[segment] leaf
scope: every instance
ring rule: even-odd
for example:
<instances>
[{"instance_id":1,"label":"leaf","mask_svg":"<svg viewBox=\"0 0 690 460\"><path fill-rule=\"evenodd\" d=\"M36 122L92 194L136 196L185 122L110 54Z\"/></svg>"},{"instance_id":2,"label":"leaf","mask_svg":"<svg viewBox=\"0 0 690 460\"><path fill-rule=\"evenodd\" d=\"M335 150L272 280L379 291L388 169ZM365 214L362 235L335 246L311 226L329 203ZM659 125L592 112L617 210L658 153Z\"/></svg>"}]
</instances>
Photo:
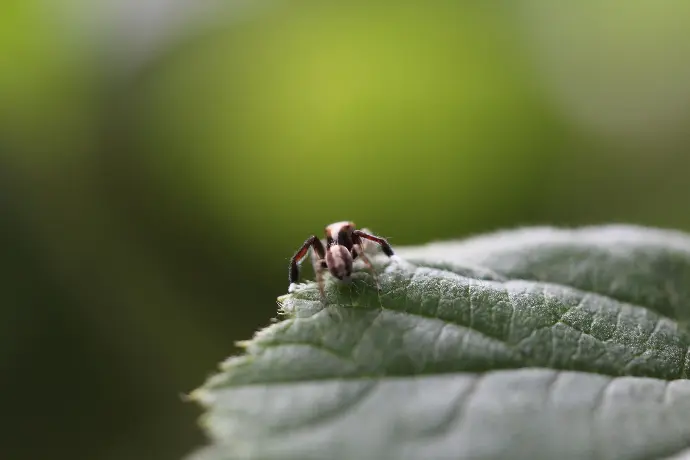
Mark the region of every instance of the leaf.
<instances>
[{"instance_id":1,"label":"leaf","mask_svg":"<svg viewBox=\"0 0 690 460\"><path fill-rule=\"evenodd\" d=\"M571 230L532 228L490 234L456 242L441 242L418 247L396 248L403 261L393 262L381 255L374 259L382 289L378 295L368 272L360 267L351 286L328 282L326 308L321 304L314 283L280 299L285 319L257 333L245 346L246 354L226 360L221 371L191 395L207 409L202 423L213 442L190 459L485 459L590 458L607 459L682 458L690 449L690 356L690 236L681 233L628 226L605 226Z\"/></svg>"}]
</instances>

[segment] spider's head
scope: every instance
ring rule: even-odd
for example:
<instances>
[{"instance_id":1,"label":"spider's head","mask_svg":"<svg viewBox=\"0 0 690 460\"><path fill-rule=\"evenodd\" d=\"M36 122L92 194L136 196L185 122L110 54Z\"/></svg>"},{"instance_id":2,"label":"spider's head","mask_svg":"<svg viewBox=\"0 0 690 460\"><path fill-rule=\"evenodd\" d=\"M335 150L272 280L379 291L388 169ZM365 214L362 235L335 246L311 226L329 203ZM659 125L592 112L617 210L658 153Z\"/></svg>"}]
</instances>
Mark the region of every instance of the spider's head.
<instances>
[{"instance_id":1,"label":"spider's head","mask_svg":"<svg viewBox=\"0 0 690 460\"><path fill-rule=\"evenodd\" d=\"M356 227L354 223L349 221L341 221L343 222L338 222L328 225L325 230L328 243L342 245L348 249L352 249L352 234Z\"/></svg>"}]
</instances>

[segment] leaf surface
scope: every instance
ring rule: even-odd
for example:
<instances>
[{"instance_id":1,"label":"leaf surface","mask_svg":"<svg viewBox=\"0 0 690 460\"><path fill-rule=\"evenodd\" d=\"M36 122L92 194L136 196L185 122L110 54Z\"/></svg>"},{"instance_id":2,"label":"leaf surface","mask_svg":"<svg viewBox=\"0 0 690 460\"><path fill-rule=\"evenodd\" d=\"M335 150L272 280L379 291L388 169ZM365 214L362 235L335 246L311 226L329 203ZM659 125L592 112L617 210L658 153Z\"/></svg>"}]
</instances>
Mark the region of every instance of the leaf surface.
<instances>
[{"instance_id":1,"label":"leaf surface","mask_svg":"<svg viewBox=\"0 0 690 460\"><path fill-rule=\"evenodd\" d=\"M246 354L226 360L221 371L192 394L207 409L202 422L213 442L192 456L197 459L433 459L564 458L637 459L682 456L690 446L690 336L686 326L690 311L690 237L681 233L627 226L607 226L570 230L531 228L491 234L460 241L397 249L402 261L396 263L377 255L375 262L382 290L377 294L370 274L360 267L351 285L327 284L327 306L322 306L314 283L280 299L285 319L257 333L246 345Z\"/></svg>"}]
</instances>

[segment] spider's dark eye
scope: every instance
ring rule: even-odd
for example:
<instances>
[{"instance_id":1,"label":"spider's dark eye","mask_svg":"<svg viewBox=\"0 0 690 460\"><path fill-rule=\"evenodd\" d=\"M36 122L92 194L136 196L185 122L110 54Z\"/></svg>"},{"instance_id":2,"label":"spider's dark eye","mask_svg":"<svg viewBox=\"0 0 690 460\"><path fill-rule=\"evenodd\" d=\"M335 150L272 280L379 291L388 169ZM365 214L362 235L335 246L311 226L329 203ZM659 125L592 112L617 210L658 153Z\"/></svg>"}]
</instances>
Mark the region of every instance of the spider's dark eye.
<instances>
[{"instance_id":1,"label":"spider's dark eye","mask_svg":"<svg viewBox=\"0 0 690 460\"><path fill-rule=\"evenodd\" d=\"M348 244L349 239L349 235L347 231L345 230L341 230L338 234L338 244L347 246Z\"/></svg>"}]
</instances>

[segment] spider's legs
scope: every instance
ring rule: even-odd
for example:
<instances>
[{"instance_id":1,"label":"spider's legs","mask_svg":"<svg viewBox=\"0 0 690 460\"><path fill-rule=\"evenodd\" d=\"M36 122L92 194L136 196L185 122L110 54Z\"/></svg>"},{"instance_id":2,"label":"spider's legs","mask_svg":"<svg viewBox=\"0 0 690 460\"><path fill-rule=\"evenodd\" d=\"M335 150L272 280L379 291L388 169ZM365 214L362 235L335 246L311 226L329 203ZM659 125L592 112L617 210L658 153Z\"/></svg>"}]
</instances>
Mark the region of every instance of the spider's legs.
<instances>
[{"instance_id":1,"label":"spider's legs","mask_svg":"<svg viewBox=\"0 0 690 460\"><path fill-rule=\"evenodd\" d=\"M289 271L289 279L290 285L288 291L291 292L295 289L295 284L299 278L299 265L308 252L309 248L312 247L320 259L325 259L325 250L320 240L314 235L305 241L291 259Z\"/></svg>"},{"instance_id":2,"label":"spider's legs","mask_svg":"<svg viewBox=\"0 0 690 460\"><path fill-rule=\"evenodd\" d=\"M386 255L390 257L394 256L394 252L387 240L383 238L372 235L361 230L356 230L353 232L355 243L361 243L361 239L365 239L376 243L380 245L383 251Z\"/></svg>"},{"instance_id":3,"label":"spider's legs","mask_svg":"<svg viewBox=\"0 0 690 460\"><path fill-rule=\"evenodd\" d=\"M311 256L312 262L321 299L325 306L326 303L325 293L324 286L324 272L327 271L327 264L324 256L319 255L318 250L313 251ZM319 245L321 243L321 250L323 250L323 246L321 241L317 240Z\"/></svg>"}]
</instances>

